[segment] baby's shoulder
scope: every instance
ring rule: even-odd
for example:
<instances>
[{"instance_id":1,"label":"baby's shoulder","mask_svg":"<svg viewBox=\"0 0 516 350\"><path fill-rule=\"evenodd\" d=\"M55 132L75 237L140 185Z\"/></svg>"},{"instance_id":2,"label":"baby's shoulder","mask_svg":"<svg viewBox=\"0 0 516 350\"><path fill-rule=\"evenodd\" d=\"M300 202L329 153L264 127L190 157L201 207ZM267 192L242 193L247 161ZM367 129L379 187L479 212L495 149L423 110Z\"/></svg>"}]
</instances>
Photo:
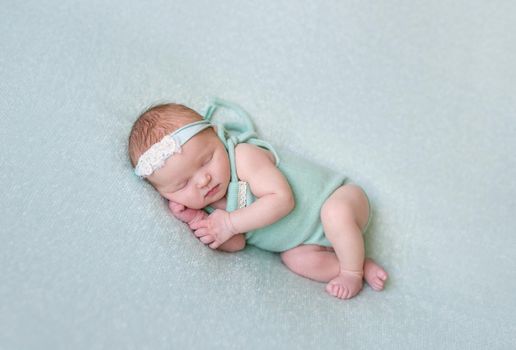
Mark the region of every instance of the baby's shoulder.
<instances>
[{"instance_id":1,"label":"baby's shoulder","mask_svg":"<svg viewBox=\"0 0 516 350\"><path fill-rule=\"evenodd\" d=\"M275 158L272 152L266 149L253 144L245 143L241 143L235 146L235 155L236 161L241 160L252 160L258 158L263 158L263 156L267 157L275 165Z\"/></svg>"},{"instance_id":2,"label":"baby's shoulder","mask_svg":"<svg viewBox=\"0 0 516 350\"><path fill-rule=\"evenodd\" d=\"M266 168L270 166L275 167L275 159L273 154L269 151L253 144L242 143L235 146L235 158L236 170L238 178L246 181L255 174L258 170Z\"/></svg>"}]
</instances>

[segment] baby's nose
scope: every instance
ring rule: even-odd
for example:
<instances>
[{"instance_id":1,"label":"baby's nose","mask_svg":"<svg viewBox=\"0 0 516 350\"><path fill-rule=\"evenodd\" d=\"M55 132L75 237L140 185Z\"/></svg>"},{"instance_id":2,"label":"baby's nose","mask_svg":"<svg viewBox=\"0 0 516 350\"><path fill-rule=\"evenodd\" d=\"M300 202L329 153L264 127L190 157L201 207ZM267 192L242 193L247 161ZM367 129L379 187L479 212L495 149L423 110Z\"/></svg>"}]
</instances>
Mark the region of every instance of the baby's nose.
<instances>
[{"instance_id":1,"label":"baby's nose","mask_svg":"<svg viewBox=\"0 0 516 350\"><path fill-rule=\"evenodd\" d=\"M200 188L204 187L208 184L210 183L211 177L209 174L207 174L202 177L200 182L199 185Z\"/></svg>"}]
</instances>

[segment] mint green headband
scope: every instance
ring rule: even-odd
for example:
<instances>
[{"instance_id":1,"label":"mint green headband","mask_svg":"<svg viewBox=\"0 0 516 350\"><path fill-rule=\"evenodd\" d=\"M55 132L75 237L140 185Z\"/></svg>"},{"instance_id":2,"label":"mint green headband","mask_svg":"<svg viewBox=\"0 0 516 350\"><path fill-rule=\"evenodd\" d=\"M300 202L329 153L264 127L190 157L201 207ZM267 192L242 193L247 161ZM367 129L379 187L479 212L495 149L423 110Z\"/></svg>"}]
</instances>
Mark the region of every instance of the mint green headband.
<instances>
[{"instance_id":1,"label":"mint green headband","mask_svg":"<svg viewBox=\"0 0 516 350\"><path fill-rule=\"evenodd\" d=\"M175 153L181 153L181 146L184 144L194 136L207 128L216 126L205 119L197 122L191 123L184 126L172 133L163 137L161 141L153 145L145 152L141 155L135 168L135 174L142 178L151 175L156 170L164 166L166 160Z\"/></svg>"}]
</instances>

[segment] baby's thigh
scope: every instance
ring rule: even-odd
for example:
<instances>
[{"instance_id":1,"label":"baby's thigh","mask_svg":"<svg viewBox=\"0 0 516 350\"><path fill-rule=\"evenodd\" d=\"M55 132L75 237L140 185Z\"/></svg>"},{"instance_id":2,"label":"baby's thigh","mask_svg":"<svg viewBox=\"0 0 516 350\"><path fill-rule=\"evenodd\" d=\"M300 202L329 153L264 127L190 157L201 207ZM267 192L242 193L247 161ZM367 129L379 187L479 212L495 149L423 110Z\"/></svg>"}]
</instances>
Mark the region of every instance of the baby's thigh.
<instances>
[{"instance_id":1,"label":"baby's thigh","mask_svg":"<svg viewBox=\"0 0 516 350\"><path fill-rule=\"evenodd\" d=\"M347 217L358 225L362 231L364 230L369 218L369 206L368 199L363 189L359 186L352 184L347 184L336 189L324 203L321 209L321 219L323 224L329 222Z\"/></svg>"}]
</instances>

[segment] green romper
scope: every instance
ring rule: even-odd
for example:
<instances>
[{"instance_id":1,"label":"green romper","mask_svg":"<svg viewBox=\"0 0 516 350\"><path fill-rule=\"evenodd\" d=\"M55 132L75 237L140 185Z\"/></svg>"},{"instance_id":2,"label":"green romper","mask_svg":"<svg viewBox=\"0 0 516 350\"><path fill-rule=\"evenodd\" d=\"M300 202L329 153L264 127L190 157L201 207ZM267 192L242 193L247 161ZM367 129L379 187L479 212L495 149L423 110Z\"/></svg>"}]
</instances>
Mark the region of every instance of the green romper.
<instances>
[{"instance_id":1,"label":"green romper","mask_svg":"<svg viewBox=\"0 0 516 350\"><path fill-rule=\"evenodd\" d=\"M229 102L214 98L204 116L205 120L210 120L218 106L232 109L242 118L241 123L216 123L218 137L224 143L229 156L231 168L231 181L228 188L226 210L230 212L250 205L256 200L247 183L239 180L236 172L234 148L240 142L250 143L269 150L273 153L276 159L276 165L286 178L291 187L295 201L295 208L287 215L278 221L268 226L245 233L246 243L268 251L277 252L282 252L303 244L314 244L328 247L332 245L325 236L320 218L320 211L324 202L335 190L346 182L346 177L318 164L310 162L299 155L289 150L282 150L280 160L276 151L270 144L257 138L251 119L243 109ZM209 213L214 211L214 207L208 206L203 209Z\"/></svg>"}]
</instances>

